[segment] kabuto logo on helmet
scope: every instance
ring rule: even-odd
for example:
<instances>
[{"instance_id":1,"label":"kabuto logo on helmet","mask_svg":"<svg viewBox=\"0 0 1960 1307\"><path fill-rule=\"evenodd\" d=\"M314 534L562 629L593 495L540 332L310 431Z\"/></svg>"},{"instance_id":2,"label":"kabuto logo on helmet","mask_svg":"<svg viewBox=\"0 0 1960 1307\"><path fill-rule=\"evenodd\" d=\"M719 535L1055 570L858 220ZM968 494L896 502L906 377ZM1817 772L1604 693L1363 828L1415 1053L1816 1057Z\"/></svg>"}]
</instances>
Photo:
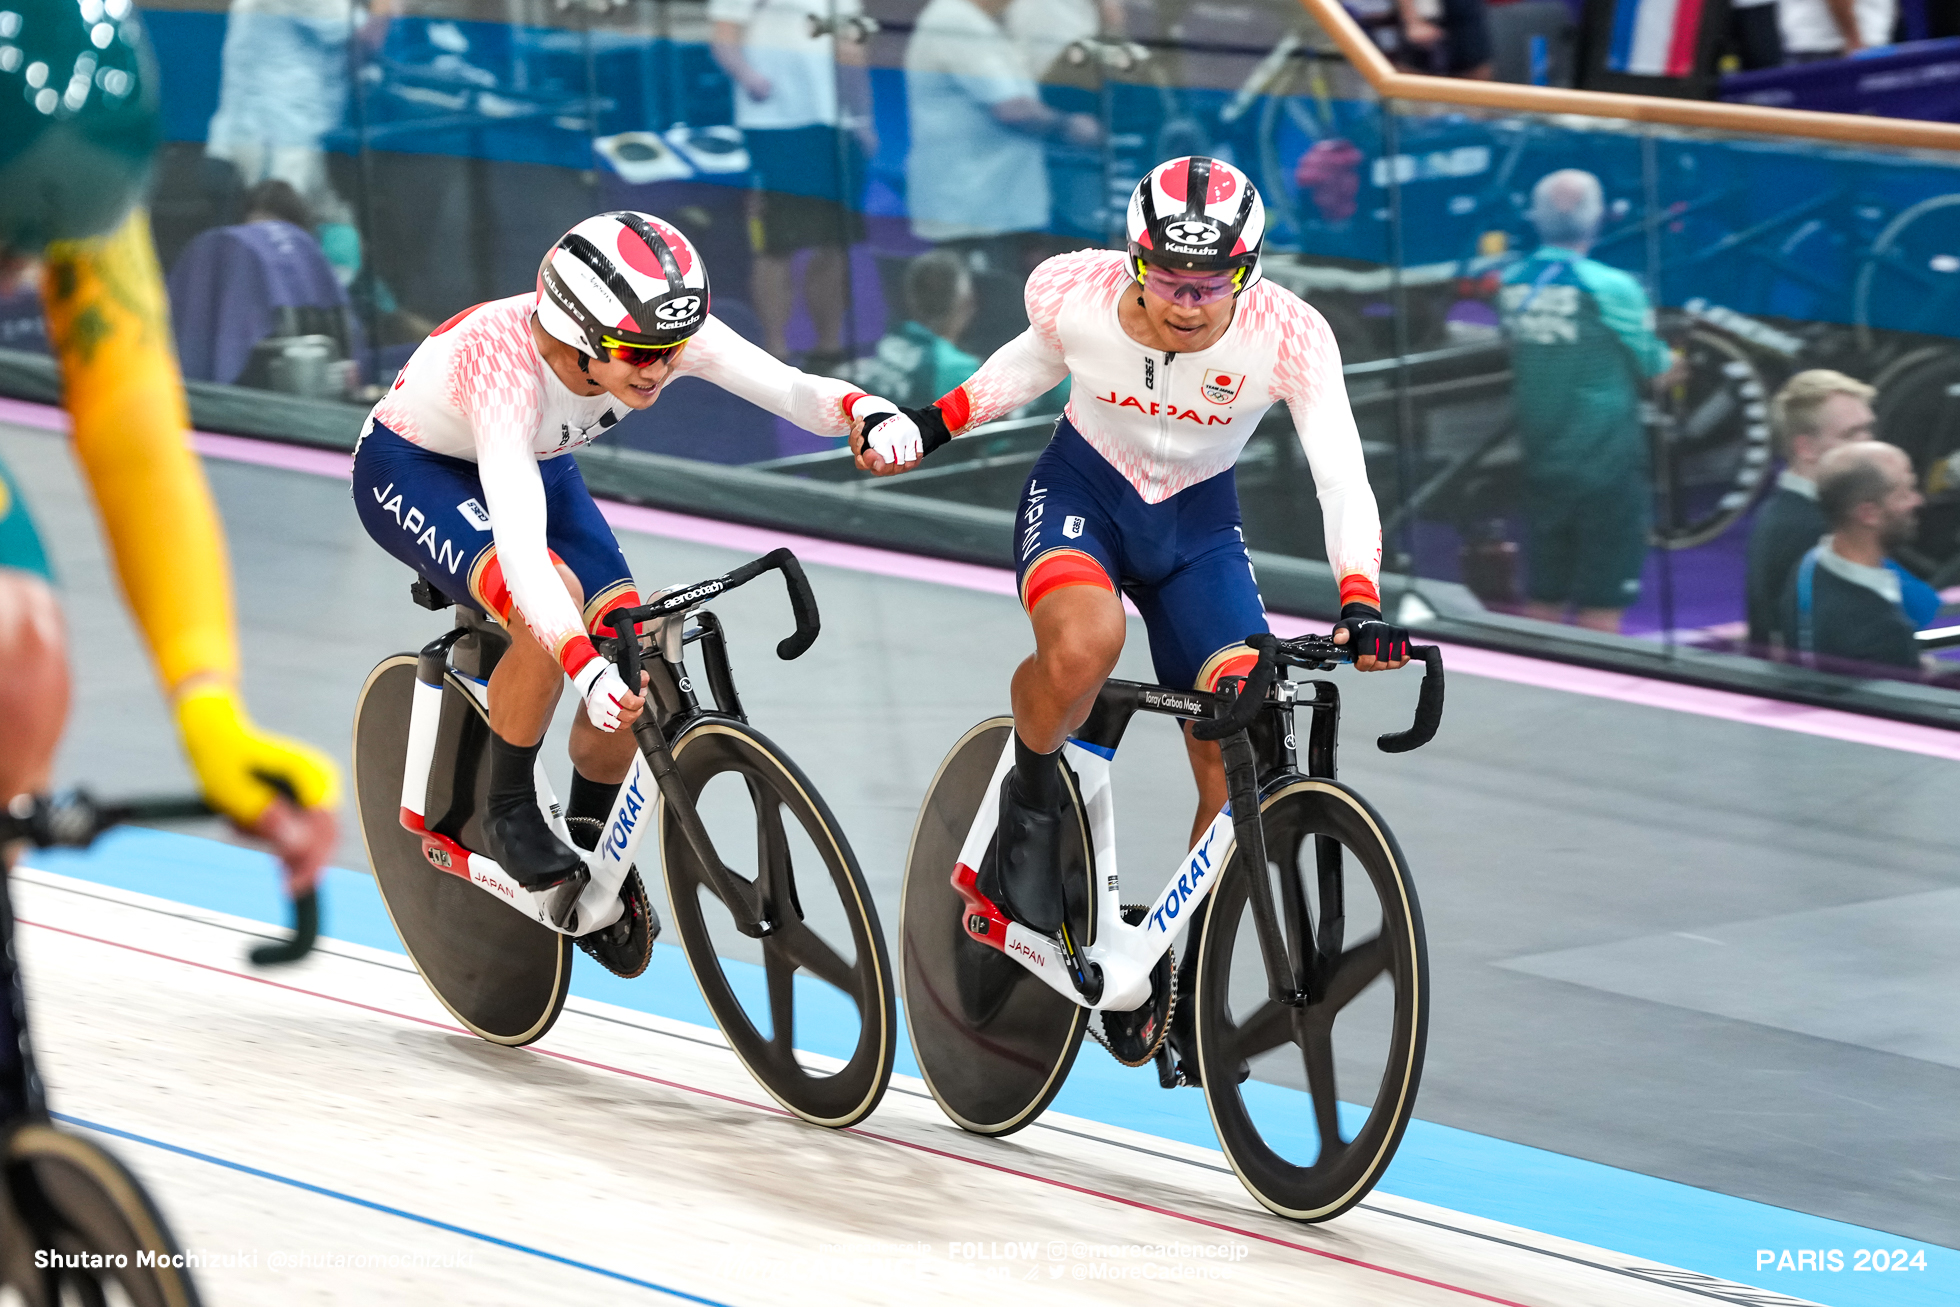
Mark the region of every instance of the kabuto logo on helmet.
<instances>
[{"instance_id":1,"label":"kabuto logo on helmet","mask_svg":"<svg viewBox=\"0 0 1960 1307\"><path fill-rule=\"evenodd\" d=\"M654 316L657 321L668 324L675 324L684 322L698 315L702 306L701 296L687 295L669 300L659 305L654 311Z\"/></svg>"},{"instance_id":2,"label":"kabuto logo on helmet","mask_svg":"<svg viewBox=\"0 0 1960 1307\"><path fill-rule=\"evenodd\" d=\"M1133 271L1140 279L1145 263L1171 270L1237 274L1235 297L1260 281L1260 256L1264 233L1264 207L1255 187L1241 171L1225 161L1204 156L1186 156L1153 168L1134 188L1127 214L1128 249Z\"/></svg>"},{"instance_id":3,"label":"kabuto logo on helmet","mask_svg":"<svg viewBox=\"0 0 1960 1307\"><path fill-rule=\"evenodd\" d=\"M1219 225L1208 218L1181 218L1165 226L1166 249L1183 252L1179 247L1203 247L1203 252L1211 253L1211 248L1218 244L1221 233Z\"/></svg>"}]
</instances>

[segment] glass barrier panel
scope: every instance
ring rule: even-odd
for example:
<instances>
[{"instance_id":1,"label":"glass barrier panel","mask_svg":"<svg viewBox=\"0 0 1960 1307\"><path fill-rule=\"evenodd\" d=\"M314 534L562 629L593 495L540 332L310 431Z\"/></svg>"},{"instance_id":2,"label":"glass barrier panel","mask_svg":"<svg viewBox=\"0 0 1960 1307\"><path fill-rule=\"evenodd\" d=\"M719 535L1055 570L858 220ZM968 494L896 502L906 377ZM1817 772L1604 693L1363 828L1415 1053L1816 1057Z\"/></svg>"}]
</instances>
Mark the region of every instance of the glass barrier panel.
<instances>
[{"instance_id":1,"label":"glass barrier panel","mask_svg":"<svg viewBox=\"0 0 1960 1307\"><path fill-rule=\"evenodd\" d=\"M1664 330L1685 356L1685 375L1662 406L1659 531L1675 570L1676 638L1690 646L1800 663L1814 654L1824 665L1852 673L1945 685L1953 668L1937 655L1925 666L1910 631L1950 623L1945 596L1960 580L1960 500L1949 483L1948 459L1960 445L1960 312L1960 161L1938 153L1677 131L1654 132L1659 202L1655 225ZM1875 438L1894 449L1863 451L1877 461L1860 489L1853 450L1820 468L1820 460L1838 445Z\"/></svg>"},{"instance_id":2,"label":"glass barrier panel","mask_svg":"<svg viewBox=\"0 0 1960 1307\"><path fill-rule=\"evenodd\" d=\"M1402 373L1409 492L1384 503L1386 555L1426 584L1427 602L1460 614L1486 611L1611 632L1665 629L1666 560L1649 548L1651 477L1645 414L1650 378L1668 367L1666 347L1651 328L1650 153L1644 133L1621 121L1475 111L1397 101L1392 114L1395 149L1389 174L1409 347Z\"/></svg>"}]
</instances>

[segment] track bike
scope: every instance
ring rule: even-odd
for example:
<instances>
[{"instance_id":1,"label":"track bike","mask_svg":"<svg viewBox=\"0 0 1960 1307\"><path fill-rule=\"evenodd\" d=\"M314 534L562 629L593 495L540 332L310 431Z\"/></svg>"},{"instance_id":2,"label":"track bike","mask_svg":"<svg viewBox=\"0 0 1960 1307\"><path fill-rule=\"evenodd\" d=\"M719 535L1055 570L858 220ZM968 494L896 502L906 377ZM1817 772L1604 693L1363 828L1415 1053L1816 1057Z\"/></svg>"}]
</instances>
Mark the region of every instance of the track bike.
<instances>
[{"instance_id":1,"label":"track bike","mask_svg":"<svg viewBox=\"0 0 1960 1307\"><path fill-rule=\"evenodd\" d=\"M863 1119L880 1101L893 1068L896 1023L891 970L874 904L850 845L809 779L744 715L722 625L703 604L771 570L783 573L797 629L776 647L783 660L801 656L820 632L816 603L795 555L781 548L722 576L671 590L642 606L612 610L600 620L617 635L597 643L630 686L648 671L648 706L632 725L639 749L607 820L566 822L540 761L537 800L560 840L583 853L585 867L564 884L533 894L482 852L482 820L488 809L488 679L509 638L466 606L456 605L455 626L419 651L385 658L368 676L356 708L353 751L356 794L367 851L387 910L413 963L440 1001L468 1030L493 1043L518 1046L541 1038L557 1019L570 989L574 944L620 977L644 973L661 927L633 861L644 836L656 828L670 909L697 984L735 1054L782 1107L812 1123L842 1128ZM838 993L850 1001L857 1028L842 1066L831 1068L798 1056L797 1011L836 1014ZM701 705L685 660L685 646L697 645L714 707ZM411 595L433 611L452 604L420 579ZM761 961L760 994L750 964L724 951Z\"/></svg>"},{"instance_id":2,"label":"track bike","mask_svg":"<svg viewBox=\"0 0 1960 1307\"><path fill-rule=\"evenodd\" d=\"M12 1004L14 1026L21 1034L18 1056L1 1072L7 1079L5 1098L24 1105L20 1115L0 1126L0 1300L45 1307L124 1301L139 1307L196 1307L200 1300L178 1244L156 1204L134 1175L109 1151L54 1122L28 1045L25 994L15 962L14 920L4 874L0 872L0 1001ZM172 799L102 806L79 794L59 801L24 794L0 811L0 848L19 839L39 847L82 846L120 822L173 820L210 815L201 801Z\"/></svg>"},{"instance_id":3,"label":"track bike","mask_svg":"<svg viewBox=\"0 0 1960 1307\"><path fill-rule=\"evenodd\" d=\"M1365 1197L1390 1163L1412 1112L1426 1044L1429 986L1422 916L1403 856L1385 822L1358 793L1335 778L1340 696L1331 679L1288 680L1287 667L1326 671L1349 658L1329 637L1258 637L1255 667L1211 693L1108 680L1086 722L1065 745L1064 929L1054 938L1009 921L976 885L994 850L1000 784L1013 762L1011 718L983 720L955 744L931 783L910 843L901 910L901 984L914 1052L931 1093L955 1124L980 1135L1006 1135L1033 1122L1062 1088L1086 1033L1128 1067L1154 1066L1162 1087L1201 1086L1226 1157L1254 1197L1275 1213L1306 1221L1327 1221ZM1149 904L1122 904L1109 762L1136 712L1195 719L1194 735L1221 741L1230 799ZM1416 647L1425 667L1413 727L1377 741L1384 752L1403 753L1429 741L1441 720L1444 675L1439 649ZM1310 714L1304 766L1296 748L1295 714ZM1310 1119L1303 1123L1300 1096L1269 1081L1304 1084ZM1358 1087L1367 1097L1349 1106L1338 1092Z\"/></svg>"}]
</instances>

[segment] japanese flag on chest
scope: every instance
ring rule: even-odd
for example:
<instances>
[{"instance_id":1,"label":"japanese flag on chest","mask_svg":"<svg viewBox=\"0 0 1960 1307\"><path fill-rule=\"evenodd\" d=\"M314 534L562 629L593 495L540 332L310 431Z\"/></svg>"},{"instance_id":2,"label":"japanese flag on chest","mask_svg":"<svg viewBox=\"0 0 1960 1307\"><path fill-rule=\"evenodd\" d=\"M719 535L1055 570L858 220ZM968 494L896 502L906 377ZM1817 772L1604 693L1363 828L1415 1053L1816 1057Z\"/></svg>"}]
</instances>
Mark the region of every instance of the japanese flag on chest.
<instances>
[{"instance_id":1,"label":"japanese flag on chest","mask_svg":"<svg viewBox=\"0 0 1960 1307\"><path fill-rule=\"evenodd\" d=\"M1209 402L1222 405L1231 403L1236 399L1245 379L1242 372L1208 369L1204 374L1201 386L1202 393Z\"/></svg>"}]
</instances>

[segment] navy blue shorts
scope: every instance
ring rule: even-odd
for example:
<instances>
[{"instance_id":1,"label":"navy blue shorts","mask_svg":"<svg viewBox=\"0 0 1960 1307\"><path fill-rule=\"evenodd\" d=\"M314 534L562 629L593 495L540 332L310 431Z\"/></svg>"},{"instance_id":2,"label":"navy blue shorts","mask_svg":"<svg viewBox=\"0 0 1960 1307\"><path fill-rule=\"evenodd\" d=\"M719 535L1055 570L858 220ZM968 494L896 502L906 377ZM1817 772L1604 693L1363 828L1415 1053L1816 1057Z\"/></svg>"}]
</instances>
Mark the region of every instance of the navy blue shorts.
<instances>
[{"instance_id":1,"label":"navy blue shorts","mask_svg":"<svg viewBox=\"0 0 1960 1307\"><path fill-rule=\"evenodd\" d=\"M1022 603L1030 610L1054 589L1073 584L1099 585L1128 595L1143 616L1158 681L1173 688L1212 689L1220 675L1242 675L1254 659L1244 640L1269 629L1243 537L1233 470L1228 469L1157 504L1146 504L1130 483L1064 419L1029 475L1017 513L1016 558Z\"/></svg>"},{"instance_id":2,"label":"navy blue shorts","mask_svg":"<svg viewBox=\"0 0 1960 1307\"><path fill-rule=\"evenodd\" d=\"M352 489L362 526L385 550L418 572L450 600L506 621L511 601L496 552L476 463L425 450L377 422L355 451ZM614 607L638 602L630 572L611 528L593 500L572 457L562 456L538 462L547 502L546 540L554 562L567 564L579 581L585 597L583 616L587 629Z\"/></svg>"}]
</instances>

